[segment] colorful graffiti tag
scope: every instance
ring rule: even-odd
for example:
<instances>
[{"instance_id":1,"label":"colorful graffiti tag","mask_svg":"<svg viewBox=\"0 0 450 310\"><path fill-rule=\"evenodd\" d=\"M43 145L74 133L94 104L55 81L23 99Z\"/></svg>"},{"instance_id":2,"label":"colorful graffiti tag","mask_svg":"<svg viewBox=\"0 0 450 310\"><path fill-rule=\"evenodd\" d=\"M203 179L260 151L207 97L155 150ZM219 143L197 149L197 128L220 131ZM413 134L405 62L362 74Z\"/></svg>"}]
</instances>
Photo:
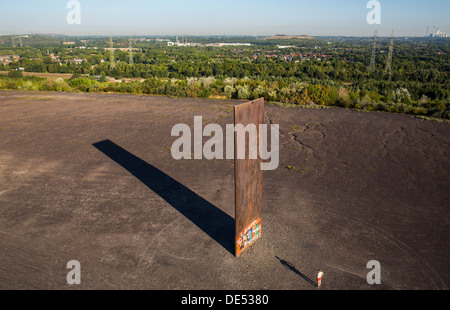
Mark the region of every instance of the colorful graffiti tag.
<instances>
[{"instance_id":1,"label":"colorful graffiti tag","mask_svg":"<svg viewBox=\"0 0 450 310\"><path fill-rule=\"evenodd\" d=\"M236 239L236 254L237 256L259 238L261 237L261 219L259 219L254 221L247 227L246 227Z\"/></svg>"}]
</instances>

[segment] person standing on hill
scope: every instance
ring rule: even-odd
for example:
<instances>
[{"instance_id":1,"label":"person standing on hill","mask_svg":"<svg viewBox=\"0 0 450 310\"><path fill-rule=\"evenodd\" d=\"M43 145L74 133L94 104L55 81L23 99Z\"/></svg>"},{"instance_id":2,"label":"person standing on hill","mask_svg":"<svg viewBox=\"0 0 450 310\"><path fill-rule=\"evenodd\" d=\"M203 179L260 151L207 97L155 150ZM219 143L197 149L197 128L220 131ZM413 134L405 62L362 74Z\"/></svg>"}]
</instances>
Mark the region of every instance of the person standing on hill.
<instances>
[{"instance_id":1,"label":"person standing on hill","mask_svg":"<svg viewBox=\"0 0 450 310\"><path fill-rule=\"evenodd\" d=\"M318 282L317 287L321 287L322 283L322 279L324 274L320 268L317 276L317 278Z\"/></svg>"}]
</instances>

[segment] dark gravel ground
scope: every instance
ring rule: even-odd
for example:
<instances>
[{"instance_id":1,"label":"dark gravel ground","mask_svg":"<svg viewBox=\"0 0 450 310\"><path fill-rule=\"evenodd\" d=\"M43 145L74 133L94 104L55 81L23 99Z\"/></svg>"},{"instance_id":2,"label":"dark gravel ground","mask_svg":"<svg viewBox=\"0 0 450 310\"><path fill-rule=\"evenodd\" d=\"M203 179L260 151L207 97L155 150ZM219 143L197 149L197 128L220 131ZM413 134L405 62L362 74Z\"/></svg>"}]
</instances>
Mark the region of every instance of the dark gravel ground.
<instances>
[{"instance_id":1,"label":"dark gravel ground","mask_svg":"<svg viewBox=\"0 0 450 310\"><path fill-rule=\"evenodd\" d=\"M194 116L203 116L203 123L233 124L233 106L241 102L230 100L202 100L110 94L79 94L0 91L0 289L103 289L292 290L315 289L318 268L324 271L323 290L342 289L448 289L450 284L450 204L450 125L418 120L405 115L357 112L344 109L317 109L285 108L266 105L265 121L280 125L280 167L264 173L264 192L262 237L237 260L233 255L234 207L234 173L232 160L173 160L170 149L176 138L171 136L171 128L178 123L193 125ZM67 264L72 259L81 263L81 285L74 287L66 284ZM366 279L370 259L381 263L381 285L369 286Z\"/></svg>"}]
</instances>

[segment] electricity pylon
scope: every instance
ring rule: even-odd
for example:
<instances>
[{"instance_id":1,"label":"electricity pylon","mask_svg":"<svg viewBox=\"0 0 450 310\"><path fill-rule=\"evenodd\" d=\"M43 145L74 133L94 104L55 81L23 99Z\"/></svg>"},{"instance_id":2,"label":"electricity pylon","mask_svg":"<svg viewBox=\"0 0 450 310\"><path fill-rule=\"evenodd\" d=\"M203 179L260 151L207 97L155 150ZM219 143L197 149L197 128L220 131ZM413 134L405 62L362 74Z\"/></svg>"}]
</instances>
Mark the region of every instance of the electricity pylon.
<instances>
[{"instance_id":1,"label":"electricity pylon","mask_svg":"<svg viewBox=\"0 0 450 310\"><path fill-rule=\"evenodd\" d=\"M23 43L22 38L27 38L28 36L26 35L22 35L24 36L13 36L12 39L12 45L15 49L16 45L16 41L14 40L19 39L19 43L20 47L23 47Z\"/></svg>"},{"instance_id":2,"label":"electricity pylon","mask_svg":"<svg viewBox=\"0 0 450 310\"><path fill-rule=\"evenodd\" d=\"M114 51L112 35L110 37L110 68L114 68L115 66L115 62Z\"/></svg>"},{"instance_id":3,"label":"electricity pylon","mask_svg":"<svg viewBox=\"0 0 450 310\"><path fill-rule=\"evenodd\" d=\"M371 61L368 70L373 73L374 72L376 71L376 55L377 45L378 35L378 31L375 31L374 34L373 48L372 52Z\"/></svg>"},{"instance_id":4,"label":"electricity pylon","mask_svg":"<svg viewBox=\"0 0 450 310\"><path fill-rule=\"evenodd\" d=\"M129 42L129 65L133 65L134 61L133 56L132 39L130 37Z\"/></svg>"},{"instance_id":5,"label":"electricity pylon","mask_svg":"<svg viewBox=\"0 0 450 310\"><path fill-rule=\"evenodd\" d=\"M394 42L394 38L393 34L394 32L392 31L391 39L389 48L389 52L387 60L387 66L386 64L385 74L390 76L388 77L391 78L392 74L392 62L393 58Z\"/></svg>"}]
</instances>

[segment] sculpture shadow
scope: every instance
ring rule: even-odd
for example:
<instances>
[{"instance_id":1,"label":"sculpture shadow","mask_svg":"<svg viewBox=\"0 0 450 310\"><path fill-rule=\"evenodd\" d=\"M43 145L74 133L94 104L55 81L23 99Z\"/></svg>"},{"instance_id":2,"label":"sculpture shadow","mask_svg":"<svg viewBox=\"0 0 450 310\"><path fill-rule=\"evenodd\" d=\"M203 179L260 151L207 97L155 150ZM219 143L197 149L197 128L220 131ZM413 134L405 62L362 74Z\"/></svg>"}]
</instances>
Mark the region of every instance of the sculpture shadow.
<instances>
[{"instance_id":1,"label":"sculpture shadow","mask_svg":"<svg viewBox=\"0 0 450 310\"><path fill-rule=\"evenodd\" d=\"M192 222L229 252L234 255L234 238L235 222L233 218L185 186L155 167L141 159L109 140L105 140L92 145L125 169L150 189L157 194L169 204Z\"/></svg>"},{"instance_id":2,"label":"sculpture shadow","mask_svg":"<svg viewBox=\"0 0 450 310\"><path fill-rule=\"evenodd\" d=\"M279 258L280 257L275 256L280 262L284 267L292 271L301 277L309 283L315 287L317 287L317 283L316 283L312 280L303 274L292 265L291 263Z\"/></svg>"}]
</instances>

